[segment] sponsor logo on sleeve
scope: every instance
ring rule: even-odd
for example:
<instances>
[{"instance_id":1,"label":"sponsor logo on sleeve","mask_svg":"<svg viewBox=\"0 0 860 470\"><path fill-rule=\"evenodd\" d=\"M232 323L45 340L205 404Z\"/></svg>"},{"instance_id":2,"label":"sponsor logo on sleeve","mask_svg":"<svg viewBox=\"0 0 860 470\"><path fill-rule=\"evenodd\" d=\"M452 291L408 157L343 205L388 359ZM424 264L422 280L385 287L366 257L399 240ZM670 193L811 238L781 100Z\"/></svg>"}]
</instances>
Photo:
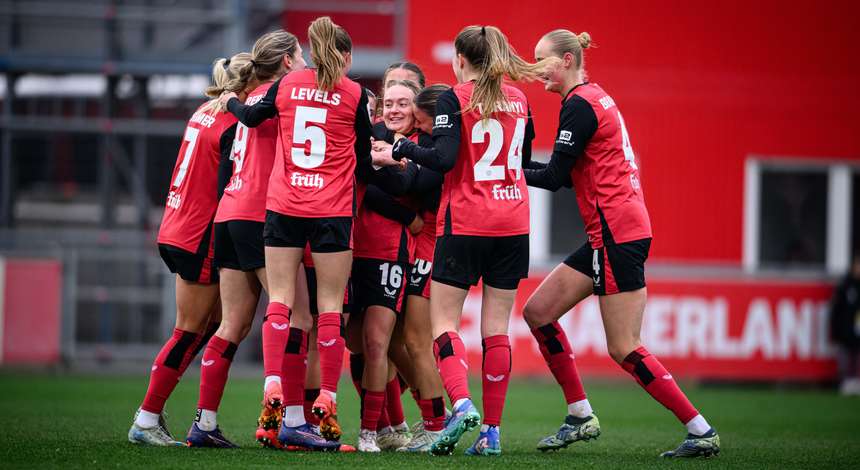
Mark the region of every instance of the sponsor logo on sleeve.
<instances>
[{"instance_id":1,"label":"sponsor logo on sleeve","mask_svg":"<svg viewBox=\"0 0 860 470\"><path fill-rule=\"evenodd\" d=\"M574 145L572 133L571 131L561 130L556 141L556 144L562 144L570 146Z\"/></svg>"},{"instance_id":2,"label":"sponsor logo on sleeve","mask_svg":"<svg viewBox=\"0 0 860 470\"><path fill-rule=\"evenodd\" d=\"M444 114L435 116L434 129L447 129L453 127L453 124L450 123L449 115Z\"/></svg>"}]
</instances>

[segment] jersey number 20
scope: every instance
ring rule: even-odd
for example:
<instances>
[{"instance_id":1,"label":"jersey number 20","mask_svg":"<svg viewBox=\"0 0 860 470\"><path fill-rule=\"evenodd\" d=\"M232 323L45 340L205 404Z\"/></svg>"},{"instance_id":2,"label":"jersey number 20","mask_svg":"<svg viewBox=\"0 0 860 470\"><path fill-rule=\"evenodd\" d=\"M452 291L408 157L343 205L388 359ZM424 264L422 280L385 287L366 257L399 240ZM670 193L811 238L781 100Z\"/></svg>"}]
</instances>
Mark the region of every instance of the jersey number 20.
<instances>
[{"instance_id":1,"label":"jersey number 20","mask_svg":"<svg viewBox=\"0 0 860 470\"><path fill-rule=\"evenodd\" d=\"M472 127L471 138L472 143L484 143L489 135L489 143L483 155L475 164L473 170L475 181L489 181L505 179L505 165L497 165L493 164L503 148L504 138L504 128L497 119L480 120ZM522 169L522 148L525 135L525 119L519 118L516 122L516 126L510 144L507 159L507 169L516 171L516 180L521 179Z\"/></svg>"}]
</instances>

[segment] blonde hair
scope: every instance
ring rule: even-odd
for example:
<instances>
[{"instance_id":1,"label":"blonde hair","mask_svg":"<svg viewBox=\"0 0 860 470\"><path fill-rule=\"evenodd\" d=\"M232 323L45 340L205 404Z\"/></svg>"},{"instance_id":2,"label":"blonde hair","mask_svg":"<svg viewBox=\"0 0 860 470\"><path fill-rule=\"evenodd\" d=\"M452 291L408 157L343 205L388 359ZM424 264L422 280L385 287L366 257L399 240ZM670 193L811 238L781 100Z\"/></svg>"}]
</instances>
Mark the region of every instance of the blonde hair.
<instances>
[{"instance_id":1,"label":"blonde hair","mask_svg":"<svg viewBox=\"0 0 860 470\"><path fill-rule=\"evenodd\" d=\"M279 75L283 69L283 60L285 56L293 57L298 47L298 40L295 35L283 30L277 30L263 35L255 43L251 51L251 57L247 64L240 68L237 75L227 86L233 90L247 90L252 83L263 83Z\"/></svg>"},{"instance_id":2,"label":"blonde hair","mask_svg":"<svg viewBox=\"0 0 860 470\"><path fill-rule=\"evenodd\" d=\"M455 38L455 51L466 59L479 74L469 104L463 112L478 109L484 119L488 119L495 111L498 103L506 103L507 99L501 89L502 81L505 76L514 81L537 80L550 64L557 62L559 58L546 58L536 63L524 61L509 44L507 38L501 30L493 26L473 26L465 27Z\"/></svg>"},{"instance_id":3,"label":"blonde hair","mask_svg":"<svg viewBox=\"0 0 860 470\"><path fill-rule=\"evenodd\" d=\"M311 58L317 68L316 78L317 86L320 90L328 91L332 90L344 75L346 64L344 54L352 51L352 42L347 32L340 26L332 22L329 16L323 16L314 20L308 28L308 34Z\"/></svg>"},{"instance_id":4,"label":"blonde hair","mask_svg":"<svg viewBox=\"0 0 860 470\"><path fill-rule=\"evenodd\" d=\"M217 59L213 62L212 75L212 84L205 89L204 94L212 99L202 107L202 112L212 111L217 114L223 111L223 107L218 99L222 93L227 92L241 93L245 88L234 88L234 83L239 74L239 70L249 64L251 60L251 53L243 52L235 55L229 58L221 58Z\"/></svg>"},{"instance_id":5,"label":"blonde hair","mask_svg":"<svg viewBox=\"0 0 860 470\"><path fill-rule=\"evenodd\" d=\"M559 58L563 57L565 53L571 53L575 60L577 70L583 69L584 63L583 50L591 47L592 43L591 37L588 32L583 32L578 35L566 29L557 29L543 35L543 38L548 40L552 45L551 49L554 55L558 56Z\"/></svg>"}]
</instances>

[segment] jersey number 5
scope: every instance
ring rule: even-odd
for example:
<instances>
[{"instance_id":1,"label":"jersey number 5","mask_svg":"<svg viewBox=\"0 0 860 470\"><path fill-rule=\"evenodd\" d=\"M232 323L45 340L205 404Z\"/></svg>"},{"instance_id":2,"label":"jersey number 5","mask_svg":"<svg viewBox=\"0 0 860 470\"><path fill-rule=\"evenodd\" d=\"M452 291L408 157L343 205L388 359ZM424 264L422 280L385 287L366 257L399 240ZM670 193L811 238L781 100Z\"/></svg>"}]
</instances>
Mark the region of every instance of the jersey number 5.
<instances>
[{"instance_id":1,"label":"jersey number 5","mask_svg":"<svg viewBox=\"0 0 860 470\"><path fill-rule=\"evenodd\" d=\"M326 124L327 109L304 106L296 106L293 133L293 145L291 152L293 163L301 168L310 169L320 166L324 160L326 149L326 136L322 127L313 124ZM306 144L310 140L310 151L306 151Z\"/></svg>"},{"instance_id":2,"label":"jersey number 5","mask_svg":"<svg viewBox=\"0 0 860 470\"><path fill-rule=\"evenodd\" d=\"M480 120L473 126L471 136L472 143L484 143L487 135L489 135L489 143L483 155L475 164L473 170L475 181L489 181L505 179L505 165L497 165L493 164L503 148L504 138L504 130L500 122L496 119ZM525 119L519 118L516 122L516 126L509 147L507 162L507 169L516 171L516 180L521 179L522 155L522 148L525 135Z\"/></svg>"}]
</instances>

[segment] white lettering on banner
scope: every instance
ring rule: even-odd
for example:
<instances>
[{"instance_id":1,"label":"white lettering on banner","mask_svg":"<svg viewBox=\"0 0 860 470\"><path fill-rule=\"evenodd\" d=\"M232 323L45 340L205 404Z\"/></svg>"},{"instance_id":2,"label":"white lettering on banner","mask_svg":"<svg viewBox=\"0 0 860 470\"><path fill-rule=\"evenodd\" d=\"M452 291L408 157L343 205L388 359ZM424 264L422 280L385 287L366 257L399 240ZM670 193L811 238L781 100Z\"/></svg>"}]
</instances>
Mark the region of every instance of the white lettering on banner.
<instances>
[{"instance_id":1,"label":"white lettering on banner","mask_svg":"<svg viewBox=\"0 0 860 470\"><path fill-rule=\"evenodd\" d=\"M818 360L831 358L833 353L828 334L827 300L758 297L750 300L745 311L730 315L728 298L724 297L651 295L649 299L644 317L642 332L643 344L655 355L668 358L686 358L742 360L758 357L768 360ZM591 296L560 320L577 355L593 355L605 357L607 353L602 321L596 297ZM480 352L480 321L481 295L475 290L468 295L464 306L461 336L471 352ZM538 358L539 350L525 322L517 315L513 315L510 329L511 341L515 349L527 343Z\"/></svg>"}]
</instances>

